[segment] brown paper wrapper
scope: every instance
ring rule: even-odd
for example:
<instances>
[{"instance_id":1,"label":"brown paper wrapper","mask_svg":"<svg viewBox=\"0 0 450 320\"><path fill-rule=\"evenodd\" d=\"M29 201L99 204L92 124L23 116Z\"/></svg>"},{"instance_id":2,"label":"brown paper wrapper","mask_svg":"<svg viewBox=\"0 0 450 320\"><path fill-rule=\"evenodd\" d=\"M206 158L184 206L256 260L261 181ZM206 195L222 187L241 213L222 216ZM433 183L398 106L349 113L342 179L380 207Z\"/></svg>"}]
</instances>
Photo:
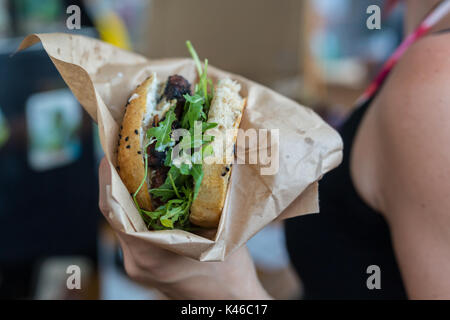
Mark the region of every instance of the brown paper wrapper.
<instances>
[{"instance_id":1,"label":"brown paper wrapper","mask_svg":"<svg viewBox=\"0 0 450 320\"><path fill-rule=\"evenodd\" d=\"M144 57L115 47L97 40L81 36L54 33L50 34L37 34L26 37L18 50L24 49L40 41L61 75L80 103L98 125L101 144L111 169L111 185L106 186L107 199L110 210L105 216L114 229L128 234L137 241L142 241L200 261L222 261L232 252L244 244L256 233L272 221L318 212L318 180L327 172L339 165L342 157L342 140L338 134L311 110L263 86L237 75L231 74L213 67L208 67L208 75L216 82L218 78L229 77L239 82L242 87L241 94L247 97L247 104L240 128L245 129L279 129L279 171L274 175L260 175L260 169L268 166L260 164L252 165L248 164L234 165L229 188L219 227L215 230L198 234L180 230L148 231L140 216L128 191L121 180L115 168L118 133L127 100L134 88L155 70L161 79L173 74L180 74L195 84L197 76L194 62L190 59L148 60Z\"/></svg>"}]
</instances>

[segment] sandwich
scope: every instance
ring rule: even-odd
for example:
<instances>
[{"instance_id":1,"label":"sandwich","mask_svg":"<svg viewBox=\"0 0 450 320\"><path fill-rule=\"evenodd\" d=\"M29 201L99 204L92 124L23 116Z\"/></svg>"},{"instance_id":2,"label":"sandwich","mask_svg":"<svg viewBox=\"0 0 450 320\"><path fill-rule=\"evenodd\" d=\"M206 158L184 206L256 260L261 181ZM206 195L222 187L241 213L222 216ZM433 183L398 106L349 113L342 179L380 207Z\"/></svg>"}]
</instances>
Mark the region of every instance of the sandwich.
<instances>
[{"instance_id":1,"label":"sandwich","mask_svg":"<svg viewBox=\"0 0 450 320\"><path fill-rule=\"evenodd\" d=\"M220 79L214 84L207 76L208 59L202 65L191 43L187 40L186 44L195 62L198 74L198 82L194 87L181 75L172 75L162 80L155 71L132 92L128 100L119 133L117 156L117 170L149 230L180 229L188 230L195 227L214 228L218 226L223 208L231 174L235 143L246 101L240 94L241 88L240 84L228 78Z\"/></svg>"}]
</instances>

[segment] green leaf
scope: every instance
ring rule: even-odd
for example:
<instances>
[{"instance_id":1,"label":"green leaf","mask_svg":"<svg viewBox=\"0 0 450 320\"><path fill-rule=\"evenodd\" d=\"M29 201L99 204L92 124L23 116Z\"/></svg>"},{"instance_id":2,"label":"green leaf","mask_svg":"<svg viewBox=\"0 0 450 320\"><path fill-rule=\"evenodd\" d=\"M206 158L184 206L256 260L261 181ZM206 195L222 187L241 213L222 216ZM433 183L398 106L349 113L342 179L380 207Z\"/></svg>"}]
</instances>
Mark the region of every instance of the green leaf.
<instances>
[{"instance_id":1,"label":"green leaf","mask_svg":"<svg viewBox=\"0 0 450 320\"><path fill-rule=\"evenodd\" d=\"M173 166L169 169L168 175L163 185L160 186L161 189L172 189L173 191L172 185L172 183L171 178L175 183L176 185L180 184L181 173L179 169L177 167Z\"/></svg>"},{"instance_id":2,"label":"green leaf","mask_svg":"<svg viewBox=\"0 0 450 320\"><path fill-rule=\"evenodd\" d=\"M186 42L186 45L196 65L197 69L199 75L201 75L203 72L200 60L197 54L190 41L188 39Z\"/></svg>"},{"instance_id":3,"label":"green leaf","mask_svg":"<svg viewBox=\"0 0 450 320\"><path fill-rule=\"evenodd\" d=\"M210 129L214 129L213 128L217 127L218 124L216 123L203 122L202 125L202 133L206 133L204 132Z\"/></svg>"},{"instance_id":4,"label":"green leaf","mask_svg":"<svg viewBox=\"0 0 450 320\"><path fill-rule=\"evenodd\" d=\"M208 94L208 85L212 86L211 87L211 94L214 90L212 82L207 76L208 61L206 58L204 64L204 68L202 68L201 62L196 51L195 50L190 41L186 41L186 45L196 65L199 78L199 82L195 87L195 93L203 97L205 101L204 106L204 112L207 114L209 111L210 104L212 99L212 96ZM206 116L205 119L206 121Z\"/></svg>"},{"instance_id":5,"label":"green leaf","mask_svg":"<svg viewBox=\"0 0 450 320\"><path fill-rule=\"evenodd\" d=\"M204 135L203 138L203 142L204 144L214 141L215 137L215 136L208 135Z\"/></svg>"},{"instance_id":6,"label":"green leaf","mask_svg":"<svg viewBox=\"0 0 450 320\"><path fill-rule=\"evenodd\" d=\"M169 167L171 167L172 157L173 148L169 148L166 152L166 157L164 161L164 166Z\"/></svg>"},{"instance_id":7,"label":"green leaf","mask_svg":"<svg viewBox=\"0 0 450 320\"><path fill-rule=\"evenodd\" d=\"M164 202L165 202L175 197L176 193L173 187L171 179L174 181L175 185L179 184L182 182L180 178L181 176L180 170L177 167L173 166L169 169L168 175L165 181L160 187L151 189L149 191L153 196L159 198Z\"/></svg>"},{"instance_id":8,"label":"green leaf","mask_svg":"<svg viewBox=\"0 0 450 320\"><path fill-rule=\"evenodd\" d=\"M165 218L163 218L161 217L160 221L162 225L168 228L173 229L174 227L172 220Z\"/></svg>"},{"instance_id":9,"label":"green leaf","mask_svg":"<svg viewBox=\"0 0 450 320\"><path fill-rule=\"evenodd\" d=\"M205 59L204 66L204 72L203 72L200 80L201 82L201 86L203 91L203 95L207 106L209 109L208 88L207 69L208 65L208 61L209 60Z\"/></svg>"},{"instance_id":10,"label":"green leaf","mask_svg":"<svg viewBox=\"0 0 450 320\"><path fill-rule=\"evenodd\" d=\"M174 192L178 198L181 198L180 193L179 195L178 188L176 186L174 179L170 172L168 174L168 178L172 186ZM170 200L172 201L169 201L169 203L172 202L173 204L174 200Z\"/></svg>"},{"instance_id":11,"label":"green leaf","mask_svg":"<svg viewBox=\"0 0 450 320\"><path fill-rule=\"evenodd\" d=\"M182 165L181 163L180 169L179 167L181 174L186 175L190 175L191 171L191 169L189 165L184 163Z\"/></svg>"},{"instance_id":12,"label":"green leaf","mask_svg":"<svg viewBox=\"0 0 450 320\"><path fill-rule=\"evenodd\" d=\"M157 127L153 127L147 130L147 137L150 139L154 137L156 140L155 150L159 152L163 152L166 148L174 145L174 142L171 137L172 127L173 122L177 119L174 111L175 107L171 107L165 116L164 120L159 123Z\"/></svg>"},{"instance_id":13,"label":"green leaf","mask_svg":"<svg viewBox=\"0 0 450 320\"><path fill-rule=\"evenodd\" d=\"M213 148L211 144L208 144L203 146L202 151L203 159L209 156L211 156L215 153L214 152Z\"/></svg>"},{"instance_id":14,"label":"green leaf","mask_svg":"<svg viewBox=\"0 0 450 320\"><path fill-rule=\"evenodd\" d=\"M190 128L191 140L191 147L196 151L202 146L203 142L202 124L200 121L196 121L194 124L194 126Z\"/></svg>"},{"instance_id":15,"label":"green leaf","mask_svg":"<svg viewBox=\"0 0 450 320\"><path fill-rule=\"evenodd\" d=\"M159 218L160 214L158 211L154 212L147 211L145 210L141 210L142 212L143 213L149 217L154 220Z\"/></svg>"},{"instance_id":16,"label":"green leaf","mask_svg":"<svg viewBox=\"0 0 450 320\"><path fill-rule=\"evenodd\" d=\"M149 190L149 191L154 197L159 198L164 202L165 202L171 199L176 195L173 189L167 189L163 188L159 187L161 188L154 188Z\"/></svg>"},{"instance_id":17,"label":"green leaf","mask_svg":"<svg viewBox=\"0 0 450 320\"><path fill-rule=\"evenodd\" d=\"M195 121L200 121L207 117L203 111L203 106L205 102L204 98L199 95L189 96L191 95L184 95L186 102L188 106L184 114L181 122L181 126L186 129L189 129L195 126L194 125Z\"/></svg>"},{"instance_id":18,"label":"green leaf","mask_svg":"<svg viewBox=\"0 0 450 320\"><path fill-rule=\"evenodd\" d=\"M194 181L194 190L193 199L195 200L197 196L200 189L200 187L204 174L203 170L202 169L202 164L195 164L192 166L191 173L192 174Z\"/></svg>"}]
</instances>

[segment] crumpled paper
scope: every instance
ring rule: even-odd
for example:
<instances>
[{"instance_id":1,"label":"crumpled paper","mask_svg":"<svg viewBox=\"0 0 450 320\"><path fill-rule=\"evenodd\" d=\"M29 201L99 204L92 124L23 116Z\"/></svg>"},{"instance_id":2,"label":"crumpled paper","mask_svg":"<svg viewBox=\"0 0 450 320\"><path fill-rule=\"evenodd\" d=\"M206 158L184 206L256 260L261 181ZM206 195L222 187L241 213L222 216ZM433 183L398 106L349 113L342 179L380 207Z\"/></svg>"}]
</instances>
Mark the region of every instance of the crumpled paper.
<instances>
[{"instance_id":1,"label":"crumpled paper","mask_svg":"<svg viewBox=\"0 0 450 320\"><path fill-rule=\"evenodd\" d=\"M231 74L213 67L208 67L208 74L215 82L222 77L229 77L239 82L242 87L241 94L248 99L240 128L245 129L279 129L279 171L273 175L261 175L261 169L268 166L261 164L234 164L226 200L219 226L216 230L196 234L181 230L148 231L140 216L128 191L116 171L116 154L118 133L127 100L134 88L155 70L161 79L179 73L192 83L196 82L197 76L194 62L190 59L149 60L140 55L123 50L98 40L82 36L59 33L31 35L25 38L18 50L24 49L40 41L59 72L80 103L98 125L101 144L111 169L111 185L106 186L109 211L106 218L114 229L128 234L137 241L142 241L200 261L222 261L232 252L247 242L254 234L273 221L306 214L318 212L318 182L323 175L340 164L342 157L342 141L338 133L329 126L311 110L263 86L237 75Z\"/></svg>"}]
</instances>

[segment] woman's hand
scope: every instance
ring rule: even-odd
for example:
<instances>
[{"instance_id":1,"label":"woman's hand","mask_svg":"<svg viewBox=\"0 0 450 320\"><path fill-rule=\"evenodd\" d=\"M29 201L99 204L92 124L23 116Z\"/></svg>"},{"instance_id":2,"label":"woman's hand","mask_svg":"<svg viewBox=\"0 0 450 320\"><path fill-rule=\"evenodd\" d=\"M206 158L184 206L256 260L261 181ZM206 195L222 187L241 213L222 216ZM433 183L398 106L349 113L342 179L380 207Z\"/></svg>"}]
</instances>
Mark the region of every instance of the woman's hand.
<instances>
[{"instance_id":1,"label":"woman's hand","mask_svg":"<svg viewBox=\"0 0 450 320\"><path fill-rule=\"evenodd\" d=\"M257 277L254 265L246 247L242 247L230 256L223 262L200 262L139 241L123 232L117 231L116 233L123 251L125 269L129 276L135 280L155 287L171 298L180 299L270 299L269 295L264 290ZM111 178L109 164L104 158L100 163L99 173L100 195L99 206L105 216L109 211L105 197L106 185L110 184Z\"/></svg>"}]
</instances>

